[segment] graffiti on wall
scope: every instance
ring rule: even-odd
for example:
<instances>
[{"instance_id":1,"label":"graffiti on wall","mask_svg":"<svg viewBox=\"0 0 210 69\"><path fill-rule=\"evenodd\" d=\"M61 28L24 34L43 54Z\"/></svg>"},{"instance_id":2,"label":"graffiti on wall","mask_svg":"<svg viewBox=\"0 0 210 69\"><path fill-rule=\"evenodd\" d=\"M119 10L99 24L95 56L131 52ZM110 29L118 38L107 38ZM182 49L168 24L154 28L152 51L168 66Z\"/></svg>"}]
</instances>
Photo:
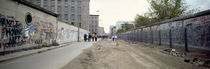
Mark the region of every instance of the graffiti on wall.
<instances>
[{"instance_id":1,"label":"graffiti on wall","mask_svg":"<svg viewBox=\"0 0 210 69\"><path fill-rule=\"evenodd\" d=\"M73 29L66 29L62 27L63 28L59 29L58 33L58 37L57 38L58 42L62 42L60 43L64 42L75 41L73 40L77 38L76 33L77 35L77 31Z\"/></svg>"},{"instance_id":2,"label":"graffiti on wall","mask_svg":"<svg viewBox=\"0 0 210 69\"><path fill-rule=\"evenodd\" d=\"M18 46L22 45L24 43L22 37L23 34L21 33L23 32L22 28L22 24L18 21L17 22L13 16L5 16L0 14L0 37L1 43L0 41L1 48L4 46L6 48Z\"/></svg>"},{"instance_id":3,"label":"graffiti on wall","mask_svg":"<svg viewBox=\"0 0 210 69\"><path fill-rule=\"evenodd\" d=\"M206 16L197 17L188 19L187 20L177 21L166 23L158 25L152 26L153 27L140 28L144 30L143 31L139 31L137 32L141 34L137 35L140 36L140 40L138 41L149 43L152 41L153 41L153 43L157 44L161 43L159 44L169 45L171 40L172 45L175 46L184 46L185 42L185 38L187 38L187 42L189 46L197 47L201 47L210 48L210 15L206 15ZM126 40L132 40L134 39L129 36L133 34L133 32L125 32L127 33L119 34L118 37L123 39ZM185 29L187 29L187 32L185 32ZM187 34L187 37L185 37L185 34ZM123 38L123 37L127 37L128 38ZM132 37L136 37L138 36L134 36ZM149 29L150 28L152 29Z\"/></svg>"},{"instance_id":4,"label":"graffiti on wall","mask_svg":"<svg viewBox=\"0 0 210 69\"><path fill-rule=\"evenodd\" d=\"M184 21L185 26L187 29L187 31L191 34L188 34L188 41L189 45L194 46L204 46L202 47L210 46L210 16L201 16L203 17L198 17L190 19Z\"/></svg>"},{"instance_id":5,"label":"graffiti on wall","mask_svg":"<svg viewBox=\"0 0 210 69\"><path fill-rule=\"evenodd\" d=\"M43 20L39 20L41 21L35 22L34 27L34 29L35 27L34 32L37 34L33 36L33 40L35 40L35 43L40 43L38 44L45 42L52 44L51 43L54 39L55 41L55 31L56 33L55 28L52 22L45 20L47 21Z\"/></svg>"},{"instance_id":6,"label":"graffiti on wall","mask_svg":"<svg viewBox=\"0 0 210 69\"><path fill-rule=\"evenodd\" d=\"M170 26L169 26L171 29L171 36L173 45L183 45L184 43L184 31L183 22L181 21L177 21L175 22L171 22Z\"/></svg>"},{"instance_id":7,"label":"graffiti on wall","mask_svg":"<svg viewBox=\"0 0 210 69\"><path fill-rule=\"evenodd\" d=\"M31 23L31 25L25 24L21 23L21 22L16 20L14 16L9 16L1 15L0 13L0 48L1 48L5 50L16 47L18 48L19 46L23 46L25 44L40 44L45 41L47 41L52 40L53 34L55 31L55 29L52 23L50 22L46 22L48 21L44 22L44 21L42 22Z\"/></svg>"}]
</instances>

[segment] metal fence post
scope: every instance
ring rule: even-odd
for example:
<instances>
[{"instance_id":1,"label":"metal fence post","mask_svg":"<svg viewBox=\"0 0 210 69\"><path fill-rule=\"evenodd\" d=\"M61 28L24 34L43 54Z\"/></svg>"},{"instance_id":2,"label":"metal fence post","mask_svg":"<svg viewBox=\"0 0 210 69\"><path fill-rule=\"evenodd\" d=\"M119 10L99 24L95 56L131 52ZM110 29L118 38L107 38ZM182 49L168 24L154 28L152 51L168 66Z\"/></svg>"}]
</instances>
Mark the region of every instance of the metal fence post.
<instances>
[{"instance_id":1,"label":"metal fence post","mask_svg":"<svg viewBox=\"0 0 210 69\"><path fill-rule=\"evenodd\" d=\"M143 30L141 28L141 42L143 42Z\"/></svg>"},{"instance_id":2,"label":"metal fence post","mask_svg":"<svg viewBox=\"0 0 210 69\"><path fill-rule=\"evenodd\" d=\"M159 30L159 45L161 45L161 30Z\"/></svg>"},{"instance_id":3,"label":"metal fence post","mask_svg":"<svg viewBox=\"0 0 210 69\"><path fill-rule=\"evenodd\" d=\"M172 47L172 38L171 29L169 29L169 43L171 49Z\"/></svg>"},{"instance_id":4,"label":"metal fence post","mask_svg":"<svg viewBox=\"0 0 210 69\"><path fill-rule=\"evenodd\" d=\"M151 42L153 45L153 31L151 29Z\"/></svg>"},{"instance_id":5,"label":"metal fence post","mask_svg":"<svg viewBox=\"0 0 210 69\"><path fill-rule=\"evenodd\" d=\"M187 28L184 28L184 34L185 46L185 51L189 52L188 45L188 37Z\"/></svg>"}]
</instances>

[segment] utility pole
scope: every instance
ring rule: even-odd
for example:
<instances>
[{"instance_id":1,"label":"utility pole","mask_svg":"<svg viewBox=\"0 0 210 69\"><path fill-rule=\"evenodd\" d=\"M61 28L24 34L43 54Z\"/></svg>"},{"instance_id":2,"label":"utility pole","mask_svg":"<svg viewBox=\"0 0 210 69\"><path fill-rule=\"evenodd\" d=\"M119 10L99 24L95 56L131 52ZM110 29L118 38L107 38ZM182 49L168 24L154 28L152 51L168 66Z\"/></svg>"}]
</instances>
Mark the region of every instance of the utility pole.
<instances>
[{"instance_id":1,"label":"utility pole","mask_svg":"<svg viewBox=\"0 0 210 69\"><path fill-rule=\"evenodd\" d=\"M77 28L78 26L78 38L77 42L80 42L79 38L81 37L79 37L80 33L79 35L80 30L79 27L79 22Z\"/></svg>"}]
</instances>

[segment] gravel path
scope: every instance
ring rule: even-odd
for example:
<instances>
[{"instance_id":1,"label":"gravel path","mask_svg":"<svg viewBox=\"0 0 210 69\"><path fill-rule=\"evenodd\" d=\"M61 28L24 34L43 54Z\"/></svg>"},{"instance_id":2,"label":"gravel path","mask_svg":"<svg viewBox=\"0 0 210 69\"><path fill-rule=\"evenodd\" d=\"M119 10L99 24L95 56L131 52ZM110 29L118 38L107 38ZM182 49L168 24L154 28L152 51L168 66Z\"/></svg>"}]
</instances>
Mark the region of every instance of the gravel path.
<instances>
[{"instance_id":1,"label":"gravel path","mask_svg":"<svg viewBox=\"0 0 210 69\"><path fill-rule=\"evenodd\" d=\"M116 42L112 42L111 40L102 40L96 43L90 48L84 50L82 54L81 54L76 58L63 67L62 69L206 69L208 68L200 67L187 63L185 63L182 58L169 55L161 53L159 49L152 48L146 47L140 44L130 44L127 42L120 40L118 42L119 46L116 46Z\"/></svg>"}]
</instances>

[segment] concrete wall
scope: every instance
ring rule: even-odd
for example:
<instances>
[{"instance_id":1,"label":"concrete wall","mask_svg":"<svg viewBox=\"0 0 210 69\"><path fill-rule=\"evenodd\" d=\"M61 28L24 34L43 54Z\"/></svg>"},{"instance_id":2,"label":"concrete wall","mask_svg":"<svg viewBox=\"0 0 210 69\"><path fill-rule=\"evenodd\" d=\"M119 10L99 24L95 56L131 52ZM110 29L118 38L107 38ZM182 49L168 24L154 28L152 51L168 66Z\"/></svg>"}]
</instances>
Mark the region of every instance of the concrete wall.
<instances>
[{"instance_id":1,"label":"concrete wall","mask_svg":"<svg viewBox=\"0 0 210 69\"><path fill-rule=\"evenodd\" d=\"M118 36L122 39L126 40L139 41L149 43L164 45L172 45L172 47L175 46L185 46L185 44L188 44L188 46L197 48L201 48L210 49L210 15L201 15L203 16L192 17L194 18L189 18L182 20L184 19L174 21L166 22L167 23L158 24L133 30L123 33L119 34ZM206 11L209 12L210 12L210 11ZM199 14L201 14L200 12ZM195 15L197 15L196 13Z\"/></svg>"},{"instance_id":2,"label":"concrete wall","mask_svg":"<svg viewBox=\"0 0 210 69\"><path fill-rule=\"evenodd\" d=\"M18 49L30 47L39 44L44 43L42 42L52 43L52 40L55 40L56 29L55 24L56 26L56 17L53 16L38 10L11 0L0 0L0 14L1 18L0 33L0 37L1 42L0 43L1 47L1 51L13 50ZM25 18L28 13L30 13L32 17L32 21L30 24L26 24L25 19Z\"/></svg>"},{"instance_id":3,"label":"concrete wall","mask_svg":"<svg viewBox=\"0 0 210 69\"><path fill-rule=\"evenodd\" d=\"M47 13L41 11L22 4L12 0L0 0L0 52L6 51L10 51L15 50L26 48L35 47L44 43L52 44L52 42L56 40L60 43L68 42L77 40L77 27L72 26L68 24L61 22L57 21L59 22L57 23L56 17ZM32 17L32 22L29 24L27 24L25 20L26 16L29 12L30 13ZM82 29L80 29L80 40L82 40L83 34L89 32Z\"/></svg>"},{"instance_id":4,"label":"concrete wall","mask_svg":"<svg viewBox=\"0 0 210 69\"><path fill-rule=\"evenodd\" d=\"M57 38L57 42L62 43L74 41L77 41L78 39L78 28L69 24L64 23L59 21L58 24L58 29ZM88 34L90 32L80 28L79 30L80 34L79 32L80 38L81 41L83 39L83 35L86 34Z\"/></svg>"}]
</instances>

